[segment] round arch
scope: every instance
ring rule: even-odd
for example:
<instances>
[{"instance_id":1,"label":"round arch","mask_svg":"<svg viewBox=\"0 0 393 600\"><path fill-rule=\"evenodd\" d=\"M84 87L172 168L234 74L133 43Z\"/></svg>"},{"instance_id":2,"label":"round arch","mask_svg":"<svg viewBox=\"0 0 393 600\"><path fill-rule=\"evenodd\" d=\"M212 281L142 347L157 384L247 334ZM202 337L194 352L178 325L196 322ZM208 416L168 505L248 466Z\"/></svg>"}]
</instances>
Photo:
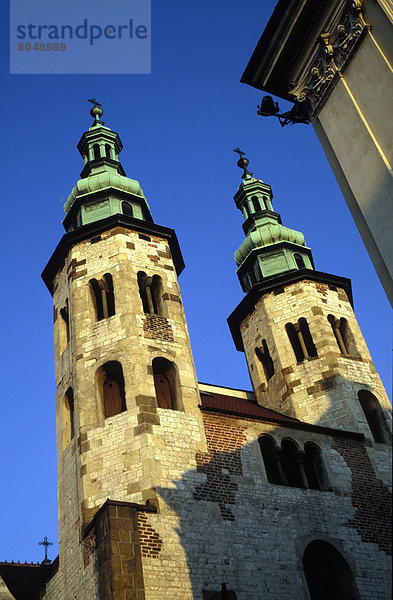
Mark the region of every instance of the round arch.
<instances>
[{"instance_id":1,"label":"round arch","mask_svg":"<svg viewBox=\"0 0 393 600\"><path fill-rule=\"evenodd\" d=\"M353 600L358 600L359 597L351 568L340 552L332 545L325 541L318 539L310 542L305 549L303 557L303 566L306 579L311 600Z\"/></svg>"}]
</instances>

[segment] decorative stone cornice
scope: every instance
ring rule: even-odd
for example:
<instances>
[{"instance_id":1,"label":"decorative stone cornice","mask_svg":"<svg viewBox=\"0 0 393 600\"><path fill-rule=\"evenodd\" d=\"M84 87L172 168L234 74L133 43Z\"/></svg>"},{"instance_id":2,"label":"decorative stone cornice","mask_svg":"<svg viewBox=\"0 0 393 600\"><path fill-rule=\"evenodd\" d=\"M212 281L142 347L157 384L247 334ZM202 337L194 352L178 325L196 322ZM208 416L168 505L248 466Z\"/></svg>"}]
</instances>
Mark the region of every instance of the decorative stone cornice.
<instances>
[{"instance_id":1,"label":"decorative stone cornice","mask_svg":"<svg viewBox=\"0 0 393 600\"><path fill-rule=\"evenodd\" d=\"M309 64L305 73L301 80L290 90L290 94L299 102L308 101L314 113L325 96L330 91L337 80L340 72L351 57L356 46L363 34L369 27L364 21L362 13L362 0L347 0L344 11L340 16L339 23L332 24L332 30L323 33L319 36L317 49L314 57Z\"/></svg>"}]
</instances>

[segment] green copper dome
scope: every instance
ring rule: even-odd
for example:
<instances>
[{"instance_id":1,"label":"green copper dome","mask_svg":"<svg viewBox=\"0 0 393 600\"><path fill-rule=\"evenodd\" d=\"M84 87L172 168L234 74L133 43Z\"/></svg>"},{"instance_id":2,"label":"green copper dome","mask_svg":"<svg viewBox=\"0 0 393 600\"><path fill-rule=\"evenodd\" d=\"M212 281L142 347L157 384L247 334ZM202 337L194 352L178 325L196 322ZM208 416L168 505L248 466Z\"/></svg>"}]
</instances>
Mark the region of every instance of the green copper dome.
<instances>
[{"instance_id":1,"label":"green copper dome","mask_svg":"<svg viewBox=\"0 0 393 600\"><path fill-rule=\"evenodd\" d=\"M65 216L63 223L67 233L84 226L107 218L113 215L122 214L135 219L153 222L148 204L138 181L126 177L124 170L119 160L119 155L123 146L117 133L106 127L100 119L102 115L102 108L98 113L95 106L91 113L95 118L93 124L82 136L78 144L78 149L84 160L84 167L81 173L81 178L76 183L64 206Z\"/></svg>"},{"instance_id":2,"label":"green copper dome","mask_svg":"<svg viewBox=\"0 0 393 600\"><path fill-rule=\"evenodd\" d=\"M238 267L237 273L243 289L246 293L254 286L262 282L295 270L304 269L314 269L311 251L306 245L304 237L302 233L282 225L280 215L274 211L272 202L273 194L270 186L259 179L252 177L252 173L247 171L248 160L242 157L238 162L238 166L244 169L243 181L234 197L236 205L244 216L243 228L246 238L235 253L235 259Z\"/></svg>"},{"instance_id":3,"label":"green copper dome","mask_svg":"<svg viewBox=\"0 0 393 600\"><path fill-rule=\"evenodd\" d=\"M249 233L244 241L235 253L235 259L238 266L240 266L253 250L257 248L261 248L269 246L285 241L301 246L305 246L305 241L302 233L273 222L267 222L263 224L261 222L257 228Z\"/></svg>"}]
</instances>

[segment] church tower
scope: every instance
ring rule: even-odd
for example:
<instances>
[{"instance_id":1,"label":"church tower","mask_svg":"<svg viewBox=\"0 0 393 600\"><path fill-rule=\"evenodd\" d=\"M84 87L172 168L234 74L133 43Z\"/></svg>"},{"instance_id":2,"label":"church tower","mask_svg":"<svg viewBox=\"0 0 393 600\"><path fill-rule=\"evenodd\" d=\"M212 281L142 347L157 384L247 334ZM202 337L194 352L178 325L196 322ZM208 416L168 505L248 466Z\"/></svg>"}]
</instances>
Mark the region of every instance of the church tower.
<instances>
[{"instance_id":1,"label":"church tower","mask_svg":"<svg viewBox=\"0 0 393 600\"><path fill-rule=\"evenodd\" d=\"M271 187L247 171L248 161L241 152L238 166L244 170L243 181L234 197L237 208L242 212L245 220L243 226L246 238L236 252L237 273L243 290L246 295L227 320L237 349L245 352L253 387L259 404L312 424L360 432L374 442L387 442L391 434L387 422L390 405L387 396L373 363L353 311L350 279L316 271L311 251L306 245L303 234L283 226L279 215L273 208Z\"/></svg>"},{"instance_id":2,"label":"church tower","mask_svg":"<svg viewBox=\"0 0 393 600\"><path fill-rule=\"evenodd\" d=\"M172 436L176 430L191 436L187 423L191 420L193 424L192 439L203 439L204 433L198 430L200 401L186 322L177 279L184 266L175 231L154 223L148 205L138 181L127 178L119 159L122 144L118 135L105 126L101 119L103 112L97 102L92 109L93 124L81 137L77 147L84 160L83 170L64 207L66 214L63 223L66 231L43 272L43 278L53 298L57 424L60 571L68 588L68 598L95 598L97 581L88 575L89 540L87 526L107 500L128 504L123 509L131 511L129 502L153 512L158 508L156 488L171 479L163 473L164 450L172 443L162 435L166 424ZM105 568L100 564L100 598L123 597L131 575L124 572L128 552L134 556L136 551L124 550L126 556L120 566L119 556L106 550L117 537L98 525L102 535L97 542L100 556L106 556ZM141 576L140 562L133 565L136 590Z\"/></svg>"}]
</instances>

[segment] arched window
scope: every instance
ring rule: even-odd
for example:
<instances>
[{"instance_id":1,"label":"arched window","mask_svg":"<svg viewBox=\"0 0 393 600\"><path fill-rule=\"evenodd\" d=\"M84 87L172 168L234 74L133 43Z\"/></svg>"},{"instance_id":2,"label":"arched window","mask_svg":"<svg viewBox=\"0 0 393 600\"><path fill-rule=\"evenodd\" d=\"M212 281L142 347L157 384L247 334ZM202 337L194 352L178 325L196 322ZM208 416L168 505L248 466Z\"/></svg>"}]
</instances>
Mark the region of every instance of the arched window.
<instances>
[{"instance_id":1,"label":"arched window","mask_svg":"<svg viewBox=\"0 0 393 600\"><path fill-rule=\"evenodd\" d=\"M122 209L122 213L128 216L133 217L133 208L131 204L129 202L123 201L121 205Z\"/></svg>"},{"instance_id":2,"label":"arched window","mask_svg":"<svg viewBox=\"0 0 393 600\"><path fill-rule=\"evenodd\" d=\"M350 330L347 320L343 317L337 318L333 315L329 313L328 318L334 334L336 339L337 344L340 350L343 355L358 356L354 338L352 333Z\"/></svg>"},{"instance_id":3,"label":"arched window","mask_svg":"<svg viewBox=\"0 0 393 600\"><path fill-rule=\"evenodd\" d=\"M258 440L263 459L267 477L269 482L275 484L280 484L284 485L287 484L280 462L280 451L277 447L275 441L268 435L261 435Z\"/></svg>"},{"instance_id":4,"label":"arched window","mask_svg":"<svg viewBox=\"0 0 393 600\"><path fill-rule=\"evenodd\" d=\"M308 357L317 357L317 351L312 338L306 318L300 318L298 321L301 336L303 338L306 350L305 355Z\"/></svg>"},{"instance_id":5,"label":"arched window","mask_svg":"<svg viewBox=\"0 0 393 600\"><path fill-rule=\"evenodd\" d=\"M89 282L94 304L97 321L111 317L115 314L115 306L113 282L111 274L106 273L101 280L92 279Z\"/></svg>"},{"instance_id":6,"label":"arched window","mask_svg":"<svg viewBox=\"0 0 393 600\"><path fill-rule=\"evenodd\" d=\"M173 363L164 358L159 357L154 359L152 363L154 382L158 407L163 408L177 410L183 410L180 392L180 387L177 369Z\"/></svg>"},{"instance_id":7,"label":"arched window","mask_svg":"<svg viewBox=\"0 0 393 600\"><path fill-rule=\"evenodd\" d=\"M286 331L293 350L296 358L296 361L299 362L303 361L305 357L305 354L303 349L304 341L302 346L299 340L298 331L295 326L295 325L291 323L287 323L285 326Z\"/></svg>"},{"instance_id":8,"label":"arched window","mask_svg":"<svg viewBox=\"0 0 393 600\"><path fill-rule=\"evenodd\" d=\"M302 362L305 358L316 357L317 355L317 351L312 338L307 322L305 318L300 318L296 324L288 323L285 326L287 334L292 346L297 362Z\"/></svg>"},{"instance_id":9,"label":"arched window","mask_svg":"<svg viewBox=\"0 0 393 600\"><path fill-rule=\"evenodd\" d=\"M95 160L100 159L100 149L99 144L94 144L93 147L94 158Z\"/></svg>"},{"instance_id":10,"label":"arched window","mask_svg":"<svg viewBox=\"0 0 393 600\"><path fill-rule=\"evenodd\" d=\"M307 481L302 461L303 454L299 449L297 445L293 440L287 438L282 441L281 448L282 448L281 457L281 464L284 475L288 485L296 487L304 488L308 487Z\"/></svg>"},{"instance_id":11,"label":"arched window","mask_svg":"<svg viewBox=\"0 0 393 600\"><path fill-rule=\"evenodd\" d=\"M97 372L97 384L99 389L103 410L104 418L110 417L126 410L125 389L124 378L122 368L120 363L116 361L109 361L102 366Z\"/></svg>"},{"instance_id":12,"label":"arched window","mask_svg":"<svg viewBox=\"0 0 393 600\"><path fill-rule=\"evenodd\" d=\"M385 425L384 414L377 398L372 393L367 390L360 390L358 393L358 397L373 437L376 442L389 443L391 436Z\"/></svg>"},{"instance_id":13,"label":"arched window","mask_svg":"<svg viewBox=\"0 0 393 600\"><path fill-rule=\"evenodd\" d=\"M255 212L257 212L261 211L261 207L259 199L257 196L252 196L251 199L252 205Z\"/></svg>"},{"instance_id":14,"label":"arched window","mask_svg":"<svg viewBox=\"0 0 393 600\"><path fill-rule=\"evenodd\" d=\"M147 276L144 272L140 271L138 274L138 279L139 291L142 302L144 312L148 314L155 314L160 316L164 316L164 302L162 298L162 280L160 276L154 275L151 277Z\"/></svg>"},{"instance_id":15,"label":"arched window","mask_svg":"<svg viewBox=\"0 0 393 600\"><path fill-rule=\"evenodd\" d=\"M70 442L74 436L74 401L73 392L72 388L68 388L65 395L63 399L62 412L63 441L63 449L65 449Z\"/></svg>"},{"instance_id":16,"label":"arched window","mask_svg":"<svg viewBox=\"0 0 393 600\"><path fill-rule=\"evenodd\" d=\"M330 483L326 469L320 449L313 442L306 442L304 446L305 453L304 454L303 463L308 485L311 489L320 490L326 490L330 489Z\"/></svg>"},{"instance_id":17,"label":"arched window","mask_svg":"<svg viewBox=\"0 0 393 600\"><path fill-rule=\"evenodd\" d=\"M298 269L302 269L305 268L305 265L303 257L300 254L296 253L293 255Z\"/></svg>"},{"instance_id":18,"label":"arched window","mask_svg":"<svg viewBox=\"0 0 393 600\"><path fill-rule=\"evenodd\" d=\"M353 575L348 564L341 554L330 544L321 540L314 540L307 546L303 556L303 566L311 600L358 600L359 596L356 587Z\"/></svg>"},{"instance_id":19,"label":"arched window","mask_svg":"<svg viewBox=\"0 0 393 600\"><path fill-rule=\"evenodd\" d=\"M111 158L111 148L109 144L105 144L105 154L107 158Z\"/></svg>"},{"instance_id":20,"label":"arched window","mask_svg":"<svg viewBox=\"0 0 393 600\"><path fill-rule=\"evenodd\" d=\"M269 350L265 339L263 339L261 347L255 349L255 353L257 358L263 369L264 375L268 382L275 372L274 368L274 364L269 352Z\"/></svg>"},{"instance_id":21,"label":"arched window","mask_svg":"<svg viewBox=\"0 0 393 600\"><path fill-rule=\"evenodd\" d=\"M68 298L66 300L64 306L60 309L59 332L59 338L60 354L62 354L67 346L69 342L70 338L69 310Z\"/></svg>"}]
</instances>

